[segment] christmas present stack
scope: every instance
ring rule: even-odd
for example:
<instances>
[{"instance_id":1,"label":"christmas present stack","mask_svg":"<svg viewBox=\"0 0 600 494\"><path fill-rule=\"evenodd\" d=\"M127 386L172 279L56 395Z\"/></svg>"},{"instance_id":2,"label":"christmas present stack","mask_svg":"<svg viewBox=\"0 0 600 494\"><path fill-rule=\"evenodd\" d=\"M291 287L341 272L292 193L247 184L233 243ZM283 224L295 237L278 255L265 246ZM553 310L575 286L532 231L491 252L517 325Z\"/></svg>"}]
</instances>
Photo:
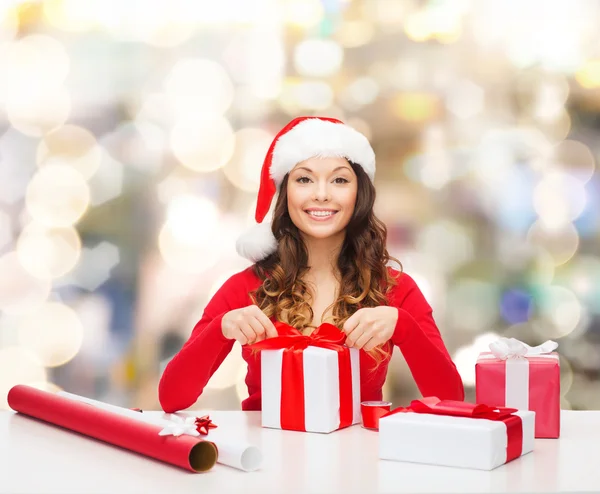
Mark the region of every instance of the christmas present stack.
<instances>
[{"instance_id":1,"label":"christmas present stack","mask_svg":"<svg viewBox=\"0 0 600 494\"><path fill-rule=\"evenodd\" d=\"M449 400L441 401L433 396L413 401L409 407L395 409L379 419L379 459L485 470L490 470L516 459L532 451L534 447L534 430L535 416L534 412Z\"/></svg>"},{"instance_id":2,"label":"christmas present stack","mask_svg":"<svg viewBox=\"0 0 600 494\"><path fill-rule=\"evenodd\" d=\"M560 434L560 374L559 355L554 351L558 345L552 340L536 347L531 347L516 339L502 338L490 345L491 352L481 353L476 364L476 401L494 406L502 406L535 412L535 438L558 438Z\"/></svg>"},{"instance_id":3,"label":"christmas present stack","mask_svg":"<svg viewBox=\"0 0 600 494\"><path fill-rule=\"evenodd\" d=\"M253 350L261 352L262 427L311 432L328 433L360 422L360 382L359 351L344 346L345 334L332 324L324 323L309 335L303 335L296 329L286 324L277 322L276 326L279 336L261 341L252 345Z\"/></svg>"}]
</instances>

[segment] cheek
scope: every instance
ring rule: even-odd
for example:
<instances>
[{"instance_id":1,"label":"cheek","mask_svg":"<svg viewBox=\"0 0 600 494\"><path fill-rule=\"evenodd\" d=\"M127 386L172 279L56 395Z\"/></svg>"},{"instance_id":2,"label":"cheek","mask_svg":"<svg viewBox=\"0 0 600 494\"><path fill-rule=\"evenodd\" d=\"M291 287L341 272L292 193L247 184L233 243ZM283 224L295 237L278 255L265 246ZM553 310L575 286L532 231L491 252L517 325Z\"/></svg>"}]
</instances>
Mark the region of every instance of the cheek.
<instances>
[{"instance_id":1,"label":"cheek","mask_svg":"<svg viewBox=\"0 0 600 494\"><path fill-rule=\"evenodd\" d=\"M346 212L352 214L353 211L356 204L357 193L356 190L349 190L340 200Z\"/></svg>"}]
</instances>

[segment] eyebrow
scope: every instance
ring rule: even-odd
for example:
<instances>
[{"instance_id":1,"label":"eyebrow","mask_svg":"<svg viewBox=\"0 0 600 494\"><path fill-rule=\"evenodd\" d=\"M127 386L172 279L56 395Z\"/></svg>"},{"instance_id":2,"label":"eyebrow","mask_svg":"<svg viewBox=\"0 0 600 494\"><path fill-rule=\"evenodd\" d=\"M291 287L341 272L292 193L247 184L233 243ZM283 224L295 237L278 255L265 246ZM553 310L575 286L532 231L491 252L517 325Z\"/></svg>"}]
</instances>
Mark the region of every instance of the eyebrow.
<instances>
[{"instance_id":1,"label":"eyebrow","mask_svg":"<svg viewBox=\"0 0 600 494\"><path fill-rule=\"evenodd\" d=\"M347 166L342 165L337 167L331 172L333 173L341 169L344 169L349 170L351 169ZM310 173L314 173L312 172L314 171L307 167L301 166L302 167L298 167L294 170L305 170L309 172Z\"/></svg>"}]
</instances>

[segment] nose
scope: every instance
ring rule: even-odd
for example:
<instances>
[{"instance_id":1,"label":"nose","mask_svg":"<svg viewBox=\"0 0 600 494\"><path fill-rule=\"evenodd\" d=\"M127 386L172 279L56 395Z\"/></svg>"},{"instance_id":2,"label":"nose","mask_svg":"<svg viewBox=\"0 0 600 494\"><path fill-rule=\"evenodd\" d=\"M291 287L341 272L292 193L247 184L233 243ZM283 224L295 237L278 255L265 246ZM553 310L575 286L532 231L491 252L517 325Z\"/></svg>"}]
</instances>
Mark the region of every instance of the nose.
<instances>
[{"instance_id":1,"label":"nose","mask_svg":"<svg viewBox=\"0 0 600 494\"><path fill-rule=\"evenodd\" d=\"M326 180L321 180L316 182L314 188L313 194L313 198L315 201L324 202L328 201L330 198L330 194L329 185Z\"/></svg>"}]
</instances>

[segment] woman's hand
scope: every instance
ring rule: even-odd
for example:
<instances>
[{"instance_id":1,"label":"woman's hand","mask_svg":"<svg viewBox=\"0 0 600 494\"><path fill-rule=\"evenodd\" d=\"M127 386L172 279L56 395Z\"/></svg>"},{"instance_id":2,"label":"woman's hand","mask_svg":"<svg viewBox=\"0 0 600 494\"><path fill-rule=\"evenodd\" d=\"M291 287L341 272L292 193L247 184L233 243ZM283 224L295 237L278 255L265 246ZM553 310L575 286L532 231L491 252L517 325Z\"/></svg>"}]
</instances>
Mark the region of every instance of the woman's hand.
<instances>
[{"instance_id":1,"label":"woman's hand","mask_svg":"<svg viewBox=\"0 0 600 494\"><path fill-rule=\"evenodd\" d=\"M273 323L262 311L257 305L251 305L243 308L233 310L227 313L223 316L221 325L223 336L228 339L234 339L242 345L254 343L269 338L279 336Z\"/></svg>"},{"instance_id":2,"label":"woman's hand","mask_svg":"<svg viewBox=\"0 0 600 494\"><path fill-rule=\"evenodd\" d=\"M361 349L368 351L390 340L394 332L398 318L398 309L394 307L384 306L360 309L347 319L343 326L343 331L347 334L346 345L349 347Z\"/></svg>"}]
</instances>

